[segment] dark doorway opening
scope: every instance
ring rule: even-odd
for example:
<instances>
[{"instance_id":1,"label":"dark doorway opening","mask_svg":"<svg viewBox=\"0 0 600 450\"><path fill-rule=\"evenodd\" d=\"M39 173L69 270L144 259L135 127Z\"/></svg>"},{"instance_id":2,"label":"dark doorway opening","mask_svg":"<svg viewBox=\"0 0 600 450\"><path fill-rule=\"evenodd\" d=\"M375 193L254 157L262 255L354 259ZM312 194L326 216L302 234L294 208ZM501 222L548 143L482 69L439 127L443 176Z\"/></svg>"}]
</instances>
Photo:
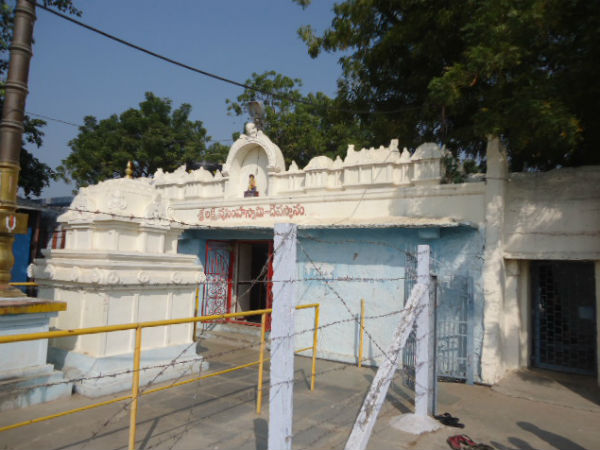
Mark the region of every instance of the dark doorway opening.
<instances>
[{"instance_id":1,"label":"dark doorway opening","mask_svg":"<svg viewBox=\"0 0 600 450\"><path fill-rule=\"evenodd\" d=\"M531 272L533 335L532 365L541 368L581 374L592 375L596 374L596 309L594 264L590 262L534 261L531 265Z\"/></svg>"},{"instance_id":2,"label":"dark doorway opening","mask_svg":"<svg viewBox=\"0 0 600 450\"><path fill-rule=\"evenodd\" d=\"M202 310L202 315L214 315L271 308L272 304L271 280L273 271L272 264L273 243L269 240L253 241L224 241L208 240L206 248L206 260L205 268L206 280ZM255 315L226 320L251 325L259 325L261 321L261 315ZM266 329L270 331L270 313L266 322Z\"/></svg>"},{"instance_id":3,"label":"dark doorway opening","mask_svg":"<svg viewBox=\"0 0 600 450\"><path fill-rule=\"evenodd\" d=\"M238 312L270 308L271 306L271 288L270 283L272 272L271 256L272 250L272 241L238 241L236 246L237 252L237 266L235 288L235 311ZM257 324L261 322L261 315L249 316L238 319L239 321Z\"/></svg>"}]
</instances>

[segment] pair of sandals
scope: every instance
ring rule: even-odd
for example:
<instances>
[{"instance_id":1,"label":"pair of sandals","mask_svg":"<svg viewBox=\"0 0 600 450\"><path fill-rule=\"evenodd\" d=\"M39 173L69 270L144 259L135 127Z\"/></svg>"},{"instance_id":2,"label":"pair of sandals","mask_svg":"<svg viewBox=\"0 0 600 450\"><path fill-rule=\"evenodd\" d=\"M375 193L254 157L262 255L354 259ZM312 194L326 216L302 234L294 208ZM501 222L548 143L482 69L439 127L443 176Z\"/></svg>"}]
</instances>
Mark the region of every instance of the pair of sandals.
<instances>
[{"instance_id":1,"label":"pair of sandals","mask_svg":"<svg viewBox=\"0 0 600 450\"><path fill-rule=\"evenodd\" d=\"M451 436L446 440L452 450L495 450L491 446L481 443L477 443L468 436L464 434ZM446 426L461 428L465 428L464 424L460 423L460 419L446 412L440 415L433 416L439 421Z\"/></svg>"},{"instance_id":2,"label":"pair of sandals","mask_svg":"<svg viewBox=\"0 0 600 450\"><path fill-rule=\"evenodd\" d=\"M444 425L454 427L460 428L464 428L465 426L464 424L460 423L460 419L457 417L452 416L452 415L447 412L444 413L440 415L435 415L434 418Z\"/></svg>"},{"instance_id":3,"label":"pair of sandals","mask_svg":"<svg viewBox=\"0 0 600 450\"><path fill-rule=\"evenodd\" d=\"M477 443L468 436L463 434L459 435L450 436L446 441L453 450L494 450L494 448L486 444L481 443Z\"/></svg>"}]
</instances>

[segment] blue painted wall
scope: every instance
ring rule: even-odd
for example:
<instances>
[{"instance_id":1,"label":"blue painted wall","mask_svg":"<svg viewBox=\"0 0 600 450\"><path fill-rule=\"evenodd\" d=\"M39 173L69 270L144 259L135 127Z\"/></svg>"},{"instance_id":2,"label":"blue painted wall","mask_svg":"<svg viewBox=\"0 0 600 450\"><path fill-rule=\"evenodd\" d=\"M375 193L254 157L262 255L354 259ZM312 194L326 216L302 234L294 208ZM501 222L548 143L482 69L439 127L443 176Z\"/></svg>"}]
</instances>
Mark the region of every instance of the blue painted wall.
<instances>
[{"instance_id":1,"label":"blue painted wall","mask_svg":"<svg viewBox=\"0 0 600 450\"><path fill-rule=\"evenodd\" d=\"M300 229L298 235L298 274L297 295L300 304L321 303L321 326L318 352L320 357L355 363L358 355L360 299L366 299L366 317L377 316L366 321L365 358L381 362L381 351L387 349L405 300L407 252L415 255L418 244L427 244L431 246L433 260L431 269L438 277L440 283L449 283L454 275L467 275L473 278L474 318L474 336L477 365L480 356L483 333L483 298L480 281L483 262L483 237L478 230L467 227L439 229L439 238L424 239L436 235L432 230L406 229ZM198 255L200 264L204 264L207 240L255 240L272 239L272 230L242 230L238 231L194 230L185 232L179 244L179 252ZM298 348L312 346L313 310L303 310L296 313L296 344Z\"/></svg>"},{"instance_id":2,"label":"blue painted wall","mask_svg":"<svg viewBox=\"0 0 600 450\"><path fill-rule=\"evenodd\" d=\"M479 282L482 266L483 239L479 231L466 228L441 229L439 239L422 239L419 229L301 230L299 234L298 269L299 278L308 279L299 285L298 295L301 303L320 302L322 311L319 355L324 357L356 363L358 354L359 326L356 318L360 313L360 299L364 298L366 302L366 316L381 316L367 320L364 353L365 358L381 361L382 351L387 349L405 300L405 291L407 252L415 255L418 244L427 244L431 246L433 260L432 272L436 274L441 283L449 282L454 275L469 275L476 281L474 294L475 316L482 319L483 307L483 298ZM297 314L297 330L311 329L311 319L307 310ZM480 319L476 320L474 333L476 354L480 356L483 325ZM298 347L310 346L311 333L304 333L298 337ZM323 276L338 280L329 282L314 280Z\"/></svg>"},{"instance_id":3,"label":"blue painted wall","mask_svg":"<svg viewBox=\"0 0 600 450\"><path fill-rule=\"evenodd\" d=\"M11 271L11 281L16 282L23 282L27 281L27 268L30 263L31 244L32 236L32 228L28 228L27 234L16 234L13 246L13 253L15 260L14 266Z\"/></svg>"}]
</instances>

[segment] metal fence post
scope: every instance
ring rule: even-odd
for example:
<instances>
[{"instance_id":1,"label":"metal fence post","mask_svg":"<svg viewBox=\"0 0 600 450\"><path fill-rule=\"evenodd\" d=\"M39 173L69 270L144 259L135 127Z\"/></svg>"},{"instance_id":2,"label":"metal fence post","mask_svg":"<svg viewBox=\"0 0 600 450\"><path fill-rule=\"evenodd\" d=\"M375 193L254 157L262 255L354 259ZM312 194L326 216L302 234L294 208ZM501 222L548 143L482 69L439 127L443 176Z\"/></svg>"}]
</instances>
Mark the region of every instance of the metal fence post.
<instances>
[{"instance_id":1,"label":"metal fence post","mask_svg":"<svg viewBox=\"0 0 600 450\"><path fill-rule=\"evenodd\" d=\"M359 344L358 367L361 368L362 366L363 356L364 336L365 304L365 300L361 298L361 306L360 325Z\"/></svg>"},{"instance_id":2,"label":"metal fence post","mask_svg":"<svg viewBox=\"0 0 600 450\"><path fill-rule=\"evenodd\" d=\"M271 335L271 354L269 399L270 397L268 444L268 450L291 450L292 442L293 386L294 380L294 314L296 301L295 282L297 275L296 263L297 247L297 225L284 223L274 225L273 292L273 305Z\"/></svg>"},{"instance_id":3,"label":"metal fence post","mask_svg":"<svg viewBox=\"0 0 600 450\"><path fill-rule=\"evenodd\" d=\"M315 308L314 330L313 337L312 359L311 376L311 391L314 391L315 384L316 378L316 361L317 355L318 333L319 324L320 308L318 304Z\"/></svg>"},{"instance_id":4,"label":"metal fence post","mask_svg":"<svg viewBox=\"0 0 600 450\"><path fill-rule=\"evenodd\" d=\"M434 322L430 273L430 249L428 245L418 245L418 255L417 278L418 283L427 286L428 291L422 298L416 320L416 356L415 379L415 414L421 416L433 415L433 404L434 394L433 390L434 374Z\"/></svg>"},{"instance_id":5,"label":"metal fence post","mask_svg":"<svg viewBox=\"0 0 600 450\"><path fill-rule=\"evenodd\" d=\"M466 364L466 383L470 385L474 384L475 372L475 366L476 360L474 344L475 314L473 293L472 278L466 278L465 287L467 297L466 306L467 321Z\"/></svg>"},{"instance_id":6,"label":"metal fence post","mask_svg":"<svg viewBox=\"0 0 600 450\"><path fill-rule=\"evenodd\" d=\"M139 325L136 329L135 340L135 346L133 366L132 393L131 395L132 399L130 414L129 447L128 445L129 450L135 450L136 427L138 406L139 390L140 366L141 347L142 329Z\"/></svg>"},{"instance_id":7,"label":"metal fence post","mask_svg":"<svg viewBox=\"0 0 600 450\"><path fill-rule=\"evenodd\" d=\"M199 284L196 288L195 297L195 302L194 317L198 317L200 307L199 306ZM193 334L192 339L195 343L197 340L197 334L198 322L194 322L193 325Z\"/></svg>"},{"instance_id":8,"label":"metal fence post","mask_svg":"<svg viewBox=\"0 0 600 450\"><path fill-rule=\"evenodd\" d=\"M437 275L432 275L430 278L431 285L430 294L432 297L430 301L430 305L432 309L432 319L431 323L432 327L432 338L430 344L431 357L430 359L432 366L432 376L431 380L432 384L431 413L432 416L436 414L438 394L438 385L437 381L438 367L438 336L437 332L438 322L438 291L439 287Z\"/></svg>"},{"instance_id":9,"label":"metal fence post","mask_svg":"<svg viewBox=\"0 0 600 450\"><path fill-rule=\"evenodd\" d=\"M400 318L391 343L382 361L372 382L371 387L363 403L345 447L346 450L362 450L366 448L377 417L386 397L388 389L401 358L402 352L423 303L423 298L429 297L429 277L427 273L427 277L419 278L417 283L413 288L409 297L405 304L404 314ZM429 267L429 246L419 246L419 265Z\"/></svg>"},{"instance_id":10,"label":"metal fence post","mask_svg":"<svg viewBox=\"0 0 600 450\"><path fill-rule=\"evenodd\" d=\"M263 313L261 316L261 336L259 356L258 382L257 391L257 405L256 409L258 415L261 413L262 402L263 380L264 355L265 347L266 320L267 313Z\"/></svg>"}]
</instances>

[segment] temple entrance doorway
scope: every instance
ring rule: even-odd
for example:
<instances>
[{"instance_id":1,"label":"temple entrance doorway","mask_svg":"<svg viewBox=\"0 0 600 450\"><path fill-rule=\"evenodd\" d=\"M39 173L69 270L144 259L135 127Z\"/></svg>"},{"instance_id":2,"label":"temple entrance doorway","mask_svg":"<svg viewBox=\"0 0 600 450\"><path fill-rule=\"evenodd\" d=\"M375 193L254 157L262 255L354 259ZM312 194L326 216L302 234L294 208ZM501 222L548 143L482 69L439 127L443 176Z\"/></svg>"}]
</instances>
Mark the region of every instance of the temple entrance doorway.
<instances>
[{"instance_id":1,"label":"temple entrance doorway","mask_svg":"<svg viewBox=\"0 0 600 450\"><path fill-rule=\"evenodd\" d=\"M593 376L596 372L596 309L594 266L592 262L566 261L535 261L531 265L533 320L533 343L532 362L534 367Z\"/></svg>"},{"instance_id":2,"label":"temple entrance doorway","mask_svg":"<svg viewBox=\"0 0 600 450\"><path fill-rule=\"evenodd\" d=\"M208 241L206 248L206 263L205 270L207 281L204 295L203 314L207 315L249 311L260 309L270 308L272 304L272 297L271 282L273 270L272 263L273 243L269 240L252 241L236 240L227 241ZM261 315L231 319L231 322L253 325L260 325ZM267 329L270 329L270 314L267 321Z\"/></svg>"},{"instance_id":3,"label":"temple entrance doorway","mask_svg":"<svg viewBox=\"0 0 600 450\"><path fill-rule=\"evenodd\" d=\"M230 312L240 312L270 308L272 304L271 284L272 270L272 241L237 241L235 245L236 253L236 270L234 282L234 292ZM260 324L261 318L260 316L249 316L237 319L237 321L252 324Z\"/></svg>"}]
</instances>

